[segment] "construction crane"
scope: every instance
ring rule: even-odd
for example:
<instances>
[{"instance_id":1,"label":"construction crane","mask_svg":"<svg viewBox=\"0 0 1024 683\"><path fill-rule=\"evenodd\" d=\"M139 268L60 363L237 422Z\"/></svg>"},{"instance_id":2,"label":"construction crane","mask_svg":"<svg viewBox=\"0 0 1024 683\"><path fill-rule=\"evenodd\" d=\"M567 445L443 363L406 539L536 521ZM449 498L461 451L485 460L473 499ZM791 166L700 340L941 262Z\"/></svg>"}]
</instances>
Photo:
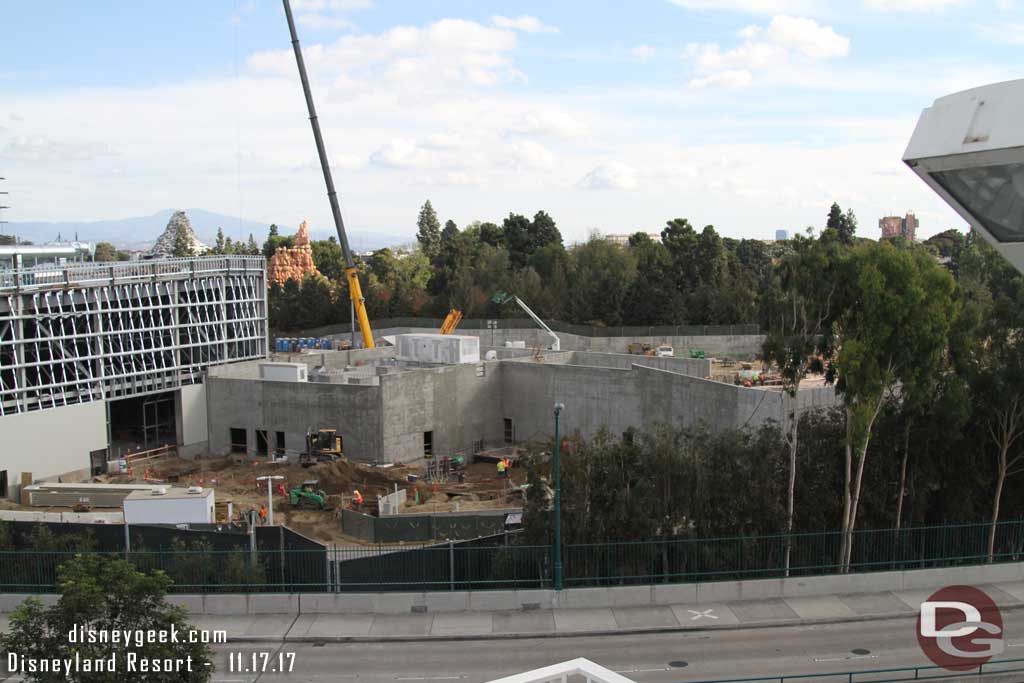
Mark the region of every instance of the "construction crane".
<instances>
[{"instance_id":1,"label":"construction crane","mask_svg":"<svg viewBox=\"0 0 1024 683\"><path fill-rule=\"evenodd\" d=\"M508 301L512 300L524 311L544 330L550 335L552 341L547 350L556 351L560 351L560 339L543 321L540 317L535 314L519 297L504 291L499 291L492 296L491 301L499 305L503 304Z\"/></svg>"},{"instance_id":2,"label":"construction crane","mask_svg":"<svg viewBox=\"0 0 1024 683\"><path fill-rule=\"evenodd\" d=\"M282 0L287 20L298 69L304 93L312 129L326 186L335 225L344 260L344 270L355 315L366 348L374 348L375 345L358 276L358 271L347 238L320 128L313 100L301 49L289 0Z\"/></svg>"},{"instance_id":3,"label":"construction crane","mask_svg":"<svg viewBox=\"0 0 1024 683\"><path fill-rule=\"evenodd\" d=\"M453 333L458 326L464 314L460 310L451 308L440 329L440 335L449 335Z\"/></svg>"}]
</instances>

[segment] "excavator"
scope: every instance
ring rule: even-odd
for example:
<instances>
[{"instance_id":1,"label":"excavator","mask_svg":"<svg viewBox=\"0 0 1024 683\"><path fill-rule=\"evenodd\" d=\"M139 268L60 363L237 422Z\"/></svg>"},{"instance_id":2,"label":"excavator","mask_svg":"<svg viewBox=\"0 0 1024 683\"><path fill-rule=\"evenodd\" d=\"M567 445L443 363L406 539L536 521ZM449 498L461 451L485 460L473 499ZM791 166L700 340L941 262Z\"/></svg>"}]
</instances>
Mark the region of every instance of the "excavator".
<instances>
[{"instance_id":1,"label":"excavator","mask_svg":"<svg viewBox=\"0 0 1024 683\"><path fill-rule=\"evenodd\" d=\"M289 0L282 0L302 86L304 93L310 120L338 238L344 258L344 271L353 308L360 330L365 348L374 348L375 344L367 313L358 275L358 269L348 242L327 155L314 104L302 53Z\"/></svg>"}]
</instances>

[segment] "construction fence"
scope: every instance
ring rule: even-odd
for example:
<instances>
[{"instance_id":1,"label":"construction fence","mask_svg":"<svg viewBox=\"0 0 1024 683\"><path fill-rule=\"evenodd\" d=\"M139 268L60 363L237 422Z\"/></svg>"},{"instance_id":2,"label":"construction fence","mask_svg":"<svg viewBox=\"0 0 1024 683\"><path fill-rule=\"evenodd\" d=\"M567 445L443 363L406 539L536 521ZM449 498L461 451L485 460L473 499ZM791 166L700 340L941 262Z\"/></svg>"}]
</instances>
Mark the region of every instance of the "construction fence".
<instances>
[{"instance_id":1,"label":"construction fence","mask_svg":"<svg viewBox=\"0 0 1024 683\"><path fill-rule=\"evenodd\" d=\"M762 333L759 323L744 323L729 325L626 326L609 327L581 325L557 321L545 321L553 331L587 337L612 337L725 336L758 335ZM458 324L460 330L519 329L532 329L537 327L535 322L526 318L465 319ZM387 319L374 319L374 329L405 328L417 328L440 329L444 318L398 317ZM303 331L304 335L315 336L334 334L343 334L350 331L350 325L337 324Z\"/></svg>"},{"instance_id":2,"label":"construction fence","mask_svg":"<svg viewBox=\"0 0 1024 683\"><path fill-rule=\"evenodd\" d=\"M480 539L415 547L407 545L354 546L311 549L304 547L265 547L254 554L247 550L191 552L169 550L106 554L125 556L144 569L164 569L175 581L174 592L329 592L432 591L549 588L553 585L552 546L516 544L514 534L500 534ZM844 569L838 559L843 535L840 531L755 537L643 541L637 542L570 545L563 546L564 586L569 587L611 586L698 582L780 577L785 575L784 558L787 545L792 545L790 576L826 575ZM853 535L853 557L850 572L891 571L982 564L988 562L988 523L857 531ZM0 592L53 592L57 567L75 555L69 552L0 551ZM1024 562L1024 520L1001 522L997 527L994 562Z\"/></svg>"}]
</instances>

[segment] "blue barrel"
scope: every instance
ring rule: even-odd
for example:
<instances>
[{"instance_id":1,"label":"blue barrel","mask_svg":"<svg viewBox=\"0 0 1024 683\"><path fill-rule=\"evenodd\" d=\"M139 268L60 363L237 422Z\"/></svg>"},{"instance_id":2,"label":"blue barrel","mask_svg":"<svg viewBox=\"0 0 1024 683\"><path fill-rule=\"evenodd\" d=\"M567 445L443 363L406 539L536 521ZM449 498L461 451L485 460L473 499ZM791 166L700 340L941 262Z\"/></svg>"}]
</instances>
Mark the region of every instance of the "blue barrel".
<instances>
[{"instance_id":1,"label":"blue barrel","mask_svg":"<svg viewBox=\"0 0 1024 683\"><path fill-rule=\"evenodd\" d=\"M275 351L280 352L284 349L282 343L284 341L280 338L276 338L275 341Z\"/></svg>"}]
</instances>

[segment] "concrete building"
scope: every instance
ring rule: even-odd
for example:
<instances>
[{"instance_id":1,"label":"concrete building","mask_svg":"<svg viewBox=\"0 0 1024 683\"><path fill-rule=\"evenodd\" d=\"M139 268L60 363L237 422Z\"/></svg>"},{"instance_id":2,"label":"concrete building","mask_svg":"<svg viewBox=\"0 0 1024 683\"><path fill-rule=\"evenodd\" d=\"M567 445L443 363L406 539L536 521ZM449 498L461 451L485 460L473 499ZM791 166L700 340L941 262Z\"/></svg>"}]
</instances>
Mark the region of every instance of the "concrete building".
<instances>
[{"instance_id":1,"label":"concrete building","mask_svg":"<svg viewBox=\"0 0 1024 683\"><path fill-rule=\"evenodd\" d=\"M651 357L591 351L543 351L485 346L483 352L494 351L495 359L465 364L430 364L399 360L394 346L367 350L274 354L283 360L310 364L309 382L260 381L259 361L211 368L208 379L209 447L214 455L235 451L264 456L279 446L285 452L302 452L307 430L336 429L346 456L362 462L412 462L427 454L448 455L548 438L553 428L552 407L557 400L566 404L561 421L566 432L591 437L603 426L620 435L632 427L646 430L659 424L706 425L719 428L756 425L772 419L781 423L789 400L778 390L740 387L710 379L711 360ZM801 408L832 406L836 400L831 386L799 391Z\"/></svg>"},{"instance_id":2,"label":"concrete building","mask_svg":"<svg viewBox=\"0 0 1024 683\"><path fill-rule=\"evenodd\" d=\"M879 219L879 226L882 239L887 239L898 236L903 236L909 241L914 241L916 238L916 230L918 226L918 220L913 212L908 212L905 217L895 216L887 216Z\"/></svg>"},{"instance_id":3,"label":"concrete building","mask_svg":"<svg viewBox=\"0 0 1024 683\"><path fill-rule=\"evenodd\" d=\"M266 292L263 257L227 257L159 260L142 263L70 264L0 270L0 496L13 496L16 483L56 478L61 475L85 475L126 450L138 450L168 443L180 445L183 455L205 452L207 439L205 372L210 366L266 356Z\"/></svg>"},{"instance_id":4,"label":"concrete building","mask_svg":"<svg viewBox=\"0 0 1024 683\"><path fill-rule=\"evenodd\" d=\"M623 246L628 245L629 239L634 233L630 233L628 234L611 234L605 235L604 239L609 242ZM651 240L657 242L661 242L661 233L646 233Z\"/></svg>"}]
</instances>

